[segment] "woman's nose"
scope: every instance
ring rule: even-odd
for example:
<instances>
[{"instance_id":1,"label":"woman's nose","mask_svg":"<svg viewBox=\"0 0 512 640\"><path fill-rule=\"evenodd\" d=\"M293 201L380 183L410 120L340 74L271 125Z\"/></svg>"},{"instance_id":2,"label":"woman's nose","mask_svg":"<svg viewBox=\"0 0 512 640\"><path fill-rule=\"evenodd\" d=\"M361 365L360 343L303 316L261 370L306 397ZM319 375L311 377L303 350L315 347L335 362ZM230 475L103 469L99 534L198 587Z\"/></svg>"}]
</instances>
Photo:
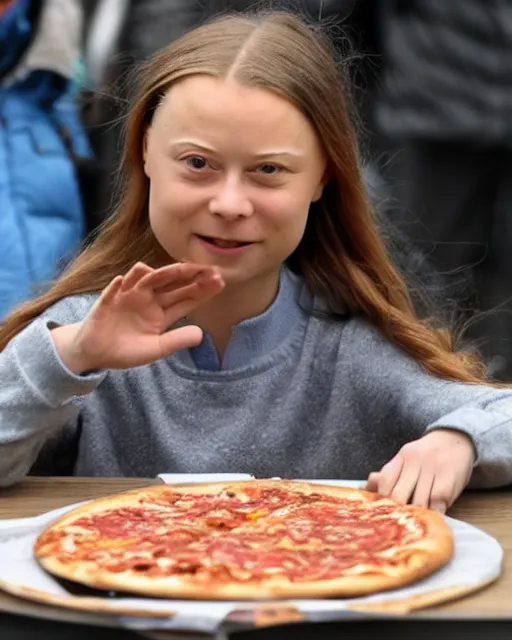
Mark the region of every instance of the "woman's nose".
<instances>
[{"instance_id":1,"label":"woman's nose","mask_svg":"<svg viewBox=\"0 0 512 640\"><path fill-rule=\"evenodd\" d=\"M218 190L212 198L210 202L210 213L231 219L239 217L246 217L252 215L253 211L253 205L247 193L247 189L241 180L237 178L226 179L219 187Z\"/></svg>"}]
</instances>

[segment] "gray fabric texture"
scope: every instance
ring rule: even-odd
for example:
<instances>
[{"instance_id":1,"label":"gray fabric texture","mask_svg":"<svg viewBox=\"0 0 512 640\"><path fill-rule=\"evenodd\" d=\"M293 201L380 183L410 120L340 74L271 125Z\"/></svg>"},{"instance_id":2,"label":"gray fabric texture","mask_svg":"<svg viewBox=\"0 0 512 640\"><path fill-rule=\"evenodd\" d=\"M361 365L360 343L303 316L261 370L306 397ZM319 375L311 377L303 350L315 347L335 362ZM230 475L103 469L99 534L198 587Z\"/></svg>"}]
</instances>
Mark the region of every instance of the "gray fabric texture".
<instances>
[{"instance_id":1,"label":"gray fabric texture","mask_svg":"<svg viewBox=\"0 0 512 640\"><path fill-rule=\"evenodd\" d=\"M328 319L305 313L278 346L241 366L227 370L213 371L199 369L183 352L147 365L127 370L111 370L78 377L67 370L56 353L48 325L72 323L84 318L95 296L65 298L14 338L0 356L0 482L4 487L21 479L37 460L38 469L54 475L67 459L75 476L154 476L161 472L248 472L260 477L363 478L386 463L407 442L423 435L427 429L448 427L460 430L472 436L478 455L472 481L473 486L490 487L512 482L512 391L449 382L429 375L412 359L396 348L363 318ZM297 279L297 297L303 295L302 282Z\"/></svg>"}]
</instances>

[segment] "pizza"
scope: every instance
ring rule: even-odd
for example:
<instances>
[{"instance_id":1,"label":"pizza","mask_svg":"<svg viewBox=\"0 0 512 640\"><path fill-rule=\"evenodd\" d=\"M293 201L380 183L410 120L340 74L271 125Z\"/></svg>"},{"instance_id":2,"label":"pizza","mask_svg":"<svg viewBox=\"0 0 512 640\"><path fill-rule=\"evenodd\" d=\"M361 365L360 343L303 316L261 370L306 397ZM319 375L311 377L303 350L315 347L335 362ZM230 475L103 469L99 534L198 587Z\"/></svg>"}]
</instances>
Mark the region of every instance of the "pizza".
<instances>
[{"instance_id":1,"label":"pizza","mask_svg":"<svg viewBox=\"0 0 512 640\"><path fill-rule=\"evenodd\" d=\"M241 600L287 598L350 597L401 587L434 572L450 560L453 553L453 536L443 517L434 511L411 505L400 505L391 500L363 490L286 480L250 480L241 482L187 485L162 485L128 492L92 501L67 513L44 530L35 542L34 555L43 568L56 576L98 589L127 592L156 597Z\"/></svg>"}]
</instances>

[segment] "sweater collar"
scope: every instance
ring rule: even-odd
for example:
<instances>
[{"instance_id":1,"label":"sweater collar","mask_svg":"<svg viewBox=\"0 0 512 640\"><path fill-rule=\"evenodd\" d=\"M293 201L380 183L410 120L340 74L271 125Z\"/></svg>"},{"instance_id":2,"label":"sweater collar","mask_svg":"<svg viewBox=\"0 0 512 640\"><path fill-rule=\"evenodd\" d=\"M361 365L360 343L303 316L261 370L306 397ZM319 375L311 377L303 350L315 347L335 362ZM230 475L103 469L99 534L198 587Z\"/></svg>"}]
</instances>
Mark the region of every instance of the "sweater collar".
<instances>
[{"instance_id":1,"label":"sweater collar","mask_svg":"<svg viewBox=\"0 0 512 640\"><path fill-rule=\"evenodd\" d=\"M246 365L261 357L265 356L279 345L288 337L295 326L307 313L308 297L304 289L303 280L290 272L288 268L282 267L280 276L279 289L276 297L270 307L264 312L256 317L250 318L238 324L233 328L231 337L221 364L209 335L205 333L201 344L196 347L179 352L179 356L182 362L199 369L212 371L223 370L232 370Z\"/></svg>"}]
</instances>

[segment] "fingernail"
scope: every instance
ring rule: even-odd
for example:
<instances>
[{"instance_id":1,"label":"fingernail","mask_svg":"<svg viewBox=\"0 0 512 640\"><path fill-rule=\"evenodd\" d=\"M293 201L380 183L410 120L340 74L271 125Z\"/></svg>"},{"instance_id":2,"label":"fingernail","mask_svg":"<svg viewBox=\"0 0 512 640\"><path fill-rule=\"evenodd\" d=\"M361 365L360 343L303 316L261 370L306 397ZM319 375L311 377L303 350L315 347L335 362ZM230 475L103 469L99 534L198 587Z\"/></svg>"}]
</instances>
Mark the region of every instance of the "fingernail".
<instances>
[{"instance_id":1,"label":"fingernail","mask_svg":"<svg viewBox=\"0 0 512 640\"><path fill-rule=\"evenodd\" d=\"M430 506L431 509L437 511L442 514L444 514L446 511L446 505L443 503L432 503Z\"/></svg>"}]
</instances>

